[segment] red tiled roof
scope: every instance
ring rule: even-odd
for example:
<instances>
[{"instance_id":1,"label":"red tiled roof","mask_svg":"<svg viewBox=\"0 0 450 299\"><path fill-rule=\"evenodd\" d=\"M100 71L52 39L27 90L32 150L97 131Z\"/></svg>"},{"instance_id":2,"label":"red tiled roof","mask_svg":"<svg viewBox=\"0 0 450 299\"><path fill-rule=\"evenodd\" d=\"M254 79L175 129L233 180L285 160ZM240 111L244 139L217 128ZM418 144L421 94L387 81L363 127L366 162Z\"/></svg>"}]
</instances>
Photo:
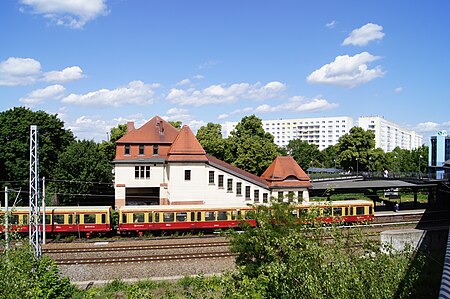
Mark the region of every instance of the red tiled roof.
<instances>
[{"instance_id":1,"label":"red tiled roof","mask_svg":"<svg viewBox=\"0 0 450 299\"><path fill-rule=\"evenodd\" d=\"M142 126L138 129L134 129L126 133L123 137L116 141L116 143L138 143L155 144L159 144L172 143L178 135L178 130L171 125L160 117L159 116L155 116Z\"/></svg>"},{"instance_id":2,"label":"red tiled roof","mask_svg":"<svg viewBox=\"0 0 450 299\"><path fill-rule=\"evenodd\" d=\"M206 162L207 160L206 153L201 145L189 127L185 125L179 132L172 145L168 153L167 161L201 161Z\"/></svg>"},{"instance_id":3,"label":"red tiled roof","mask_svg":"<svg viewBox=\"0 0 450 299\"><path fill-rule=\"evenodd\" d=\"M310 179L309 177L291 156L278 156L272 163L261 176L261 178L265 179L271 187L306 187L311 186Z\"/></svg>"},{"instance_id":4,"label":"red tiled roof","mask_svg":"<svg viewBox=\"0 0 450 299\"><path fill-rule=\"evenodd\" d=\"M258 176L248 172L230 164L209 155L206 155L210 164L221 169L224 169L233 174L244 179L255 182L256 183L263 186L263 187L268 188L268 182L264 179Z\"/></svg>"}]
</instances>

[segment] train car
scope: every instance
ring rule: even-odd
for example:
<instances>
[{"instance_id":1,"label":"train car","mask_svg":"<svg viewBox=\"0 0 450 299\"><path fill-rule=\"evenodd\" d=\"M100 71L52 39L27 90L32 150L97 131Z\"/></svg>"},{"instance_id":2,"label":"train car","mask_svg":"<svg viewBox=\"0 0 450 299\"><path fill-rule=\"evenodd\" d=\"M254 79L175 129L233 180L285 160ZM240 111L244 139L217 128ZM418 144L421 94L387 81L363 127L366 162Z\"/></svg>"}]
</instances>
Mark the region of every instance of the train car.
<instances>
[{"instance_id":1,"label":"train car","mask_svg":"<svg viewBox=\"0 0 450 299\"><path fill-rule=\"evenodd\" d=\"M82 233L86 234L97 233L107 233L111 231L111 206L58 206L56 207L46 207L45 212L45 228L47 233ZM10 210L11 214L9 218L10 230L18 232L28 232L29 228L29 207L16 207ZM6 209L2 208L0 210L0 215L4 215ZM0 226L0 231L4 230L4 225Z\"/></svg>"},{"instance_id":2,"label":"train car","mask_svg":"<svg viewBox=\"0 0 450 299\"><path fill-rule=\"evenodd\" d=\"M374 205L372 201L364 200L341 200L343 201L321 202L311 202L300 204L294 208L294 213L297 215L301 215L305 213L309 213L312 209L317 209L323 222L337 222L335 221L350 223L372 221L374 220Z\"/></svg>"},{"instance_id":3,"label":"train car","mask_svg":"<svg viewBox=\"0 0 450 299\"><path fill-rule=\"evenodd\" d=\"M205 230L231 228L238 227L243 219L251 226L256 226L256 221L252 218L253 207L230 207L208 206L181 206L173 205L171 206L124 206L119 209L119 222L118 229L119 233L132 232L136 232L152 230L158 231L165 230Z\"/></svg>"}]
</instances>

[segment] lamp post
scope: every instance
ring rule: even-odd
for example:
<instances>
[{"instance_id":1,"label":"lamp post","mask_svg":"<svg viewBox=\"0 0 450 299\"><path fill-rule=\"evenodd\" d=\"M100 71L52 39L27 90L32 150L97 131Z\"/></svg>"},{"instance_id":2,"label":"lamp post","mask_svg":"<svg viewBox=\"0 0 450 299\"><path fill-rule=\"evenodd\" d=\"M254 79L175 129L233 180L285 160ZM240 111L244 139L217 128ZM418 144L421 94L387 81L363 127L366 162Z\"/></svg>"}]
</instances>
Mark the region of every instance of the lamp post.
<instances>
[{"instance_id":1,"label":"lamp post","mask_svg":"<svg viewBox=\"0 0 450 299\"><path fill-rule=\"evenodd\" d=\"M418 167L419 173L419 178L421 178L421 159L424 157L421 155L419 155L419 163Z\"/></svg>"},{"instance_id":2,"label":"lamp post","mask_svg":"<svg viewBox=\"0 0 450 299\"><path fill-rule=\"evenodd\" d=\"M370 175L371 169L370 165L371 161L371 157L369 157L368 161L369 159L368 163L368 167L369 177Z\"/></svg>"},{"instance_id":3,"label":"lamp post","mask_svg":"<svg viewBox=\"0 0 450 299\"><path fill-rule=\"evenodd\" d=\"M358 157L356 157L356 162L357 166L356 171L356 176L360 175L359 174L359 166Z\"/></svg>"}]
</instances>

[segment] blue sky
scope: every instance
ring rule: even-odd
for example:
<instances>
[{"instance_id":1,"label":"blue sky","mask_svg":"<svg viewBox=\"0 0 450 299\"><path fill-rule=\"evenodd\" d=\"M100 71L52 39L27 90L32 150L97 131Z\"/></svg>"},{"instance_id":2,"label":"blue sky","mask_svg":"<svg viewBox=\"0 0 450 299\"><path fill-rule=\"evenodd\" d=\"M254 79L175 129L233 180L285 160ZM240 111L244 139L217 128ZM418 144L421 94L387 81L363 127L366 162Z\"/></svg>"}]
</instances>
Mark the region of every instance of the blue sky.
<instances>
[{"instance_id":1,"label":"blue sky","mask_svg":"<svg viewBox=\"0 0 450 299\"><path fill-rule=\"evenodd\" d=\"M112 126L134 120L138 126L155 115L189 124L194 131L208 122L220 123L239 120L246 115L254 114L263 119L339 116L350 116L356 119L360 116L377 115L423 134L425 138L439 130L450 130L450 32L450 1L250 1L215 1L85 0L61 1L57 0L5 0L0 2L0 111L17 106L24 106L57 114L77 137L101 141Z\"/></svg>"}]
</instances>

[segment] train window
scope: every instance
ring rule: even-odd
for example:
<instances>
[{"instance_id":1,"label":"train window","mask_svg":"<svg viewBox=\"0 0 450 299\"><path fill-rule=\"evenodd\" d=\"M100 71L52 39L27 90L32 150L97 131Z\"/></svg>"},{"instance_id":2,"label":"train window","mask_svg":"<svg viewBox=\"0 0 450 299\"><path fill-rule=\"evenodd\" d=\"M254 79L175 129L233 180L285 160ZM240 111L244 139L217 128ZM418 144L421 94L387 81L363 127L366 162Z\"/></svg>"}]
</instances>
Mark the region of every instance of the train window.
<instances>
[{"instance_id":1,"label":"train window","mask_svg":"<svg viewBox=\"0 0 450 299\"><path fill-rule=\"evenodd\" d=\"M22 223L23 225L27 225L28 223L28 215L24 214L23 216L22 214Z\"/></svg>"},{"instance_id":2,"label":"train window","mask_svg":"<svg viewBox=\"0 0 450 299\"><path fill-rule=\"evenodd\" d=\"M47 224L51 224L51 215L45 215L45 223Z\"/></svg>"},{"instance_id":3,"label":"train window","mask_svg":"<svg viewBox=\"0 0 450 299\"><path fill-rule=\"evenodd\" d=\"M164 212L163 215L163 222L174 222L174 213L172 212Z\"/></svg>"},{"instance_id":4,"label":"train window","mask_svg":"<svg viewBox=\"0 0 450 299\"><path fill-rule=\"evenodd\" d=\"M236 220L237 216L237 211L231 211L231 220Z\"/></svg>"},{"instance_id":5,"label":"train window","mask_svg":"<svg viewBox=\"0 0 450 299\"><path fill-rule=\"evenodd\" d=\"M239 211L237 213L237 218L238 220L242 219L242 213L243 212Z\"/></svg>"},{"instance_id":6,"label":"train window","mask_svg":"<svg viewBox=\"0 0 450 299\"><path fill-rule=\"evenodd\" d=\"M196 221L195 218L195 212L191 212L190 215L190 221Z\"/></svg>"},{"instance_id":7,"label":"train window","mask_svg":"<svg viewBox=\"0 0 450 299\"><path fill-rule=\"evenodd\" d=\"M141 214L133 214L133 222L136 223L143 223L144 221L144 215L143 213Z\"/></svg>"},{"instance_id":8,"label":"train window","mask_svg":"<svg viewBox=\"0 0 450 299\"><path fill-rule=\"evenodd\" d=\"M226 211L219 211L218 214L217 220L228 220L228 216Z\"/></svg>"},{"instance_id":9,"label":"train window","mask_svg":"<svg viewBox=\"0 0 450 299\"><path fill-rule=\"evenodd\" d=\"M369 214L372 215L373 214L373 210L372 206L369 206Z\"/></svg>"},{"instance_id":10,"label":"train window","mask_svg":"<svg viewBox=\"0 0 450 299\"><path fill-rule=\"evenodd\" d=\"M342 208L333 208L333 215L336 216L342 216Z\"/></svg>"},{"instance_id":11,"label":"train window","mask_svg":"<svg viewBox=\"0 0 450 299\"><path fill-rule=\"evenodd\" d=\"M254 211L246 211L245 215L245 219L255 219L255 215Z\"/></svg>"},{"instance_id":12,"label":"train window","mask_svg":"<svg viewBox=\"0 0 450 299\"><path fill-rule=\"evenodd\" d=\"M349 208L350 212L349 215L352 215L350 216L354 215L354 211L353 207L351 207Z\"/></svg>"},{"instance_id":13,"label":"train window","mask_svg":"<svg viewBox=\"0 0 450 299\"><path fill-rule=\"evenodd\" d=\"M331 216L332 214L332 212L331 207L324 207L322 210L323 216Z\"/></svg>"},{"instance_id":14,"label":"train window","mask_svg":"<svg viewBox=\"0 0 450 299\"><path fill-rule=\"evenodd\" d=\"M150 213L152 212L148 213L148 222L152 222L152 213Z\"/></svg>"},{"instance_id":15,"label":"train window","mask_svg":"<svg viewBox=\"0 0 450 299\"><path fill-rule=\"evenodd\" d=\"M216 212L205 212L205 221L215 221L216 219Z\"/></svg>"},{"instance_id":16,"label":"train window","mask_svg":"<svg viewBox=\"0 0 450 299\"><path fill-rule=\"evenodd\" d=\"M9 218L10 224L18 224L19 222L19 215L11 215Z\"/></svg>"},{"instance_id":17,"label":"train window","mask_svg":"<svg viewBox=\"0 0 450 299\"><path fill-rule=\"evenodd\" d=\"M58 214L54 215L53 216L53 224L64 224L64 215Z\"/></svg>"},{"instance_id":18,"label":"train window","mask_svg":"<svg viewBox=\"0 0 450 299\"><path fill-rule=\"evenodd\" d=\"M96 222L96 215L94 214L84 214L84 224L95 224Z\"/></svg>"},{"instance_id":19,"label":"train window","mask_svg":"<svg viewBox=\"0 0 450 299\"><path fill-rule=\"evenodd\" d=\"M183 222L187 221L187 213L185 212L177 212L176 215L176 221L179 222Z\"/></svg>"},{"instance_id":20,"label":"train window","mask_svg":"<svg viewBox=\"0 0 450 299\"><path fill-rule=\"evenodd\" d=\"M155 212L154 216L155 214L155 218L154 222L158 223L160 218L160 213L159 212Z\"/></svg>"},{"instance_id":21,"label":"train window","mask_svg":"<svg viewBox=\"0 0 450 299\"><path fill-rule=\"evenodd\" d=\"M127 223L127 215L128 214L124 213L122 215L122 223Z\"/></svg>"},{"instance_id":22,"label":"train window","mask_svg":"<svg viewBox=\"0 0 450 299\"><path fill-rule=\"evenodd\" d=\"M68 217L68 224L73 224L73 215L69 214Z\"/></svg>"},{"instance_id":23,"label":"train window","mask_svg":"<svg viewBox=\"0 0 450 299\"><path fill-rule=\"evenodd\" d=\"M202 221L202 219L201 212L197 212L197 217L196 221Z\"/></svg>"},{"instance_id":24,"label":"train window","mask_svg":"<svg viewBox=\"0 0 450 299\"><path fill-rule=\"evenodd\" d=\"M106 223L106 214L101 214L101 223L104 224Z\"/></svg>"},{"instance_id":25,"label":"train window","mask_svg":"<svg viewBox=\"0 0 450 299\"><path fill-rule=\"evenodd\" d=\"M364 209L365 211L364 207L356 207L356 215L363 215L364 213Z\"/></svg>"}]
</instances>

